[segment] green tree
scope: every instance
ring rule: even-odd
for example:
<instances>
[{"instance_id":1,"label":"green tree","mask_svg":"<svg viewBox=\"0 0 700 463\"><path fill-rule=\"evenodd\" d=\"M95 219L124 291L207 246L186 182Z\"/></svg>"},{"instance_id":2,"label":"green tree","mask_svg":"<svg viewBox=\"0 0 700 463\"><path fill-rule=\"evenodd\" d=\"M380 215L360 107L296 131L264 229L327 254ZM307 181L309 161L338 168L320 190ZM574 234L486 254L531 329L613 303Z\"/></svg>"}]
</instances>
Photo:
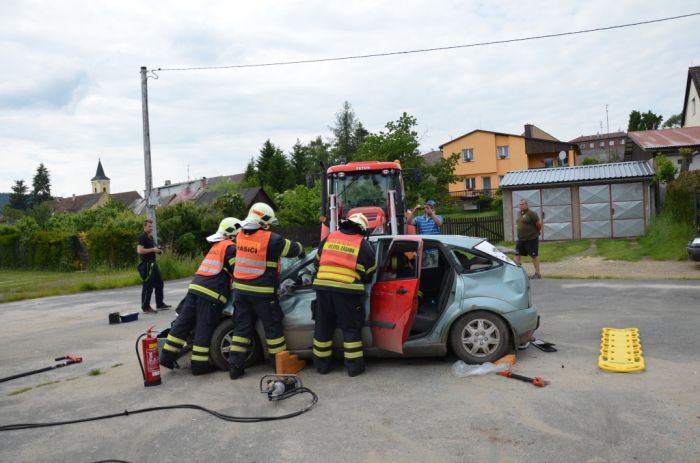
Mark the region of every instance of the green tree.
<instances>
[{"instance_id":1,"label":"green tree","mask_svg":"<svg viewBox=\"0 0 700 463\"><path fill-rule=\"evenodd\" d=\"M52 199L51 193L50 176L48 169L44 165L43 163L40 163L33 178L33 190L31 194L31 205L37 205Z\"/></svg>"},{"instance_id":2,"label":"green tree","mask_svg":"<svg viewBox=\"0 0 700 463\"><path fill-rule=\"evenodd\" d=\"M43 229L45 229L51 216L51 210L46 202L35 203L27 212L27 215L34 218L38 225Z\"/></svg>"},{"instance_id":3,"label":"green tree","mask_svg":"<svg viewBox=\"0 0 700 463\"><path fill-rule=\"evenodd\" d=\"M362 161L376 160L390 162L396 160L400 161L404 176L404 182L406 189L406 195L409 202L417 201L419 194L419 181L414 174L415 170L425 168L425 163L418 149L419 145L418 135L414 128L417 123L416 118L404 112L398 120L389 122L385 125L386 130L368 135L365 141L358 149L355 160Z\"/></svg>"},{"instance_id":4,"label":"green tree","mask_svg":"<svg viewBox=\"0 0 700 463\"><path fill-rule=\"evenodd\" d=\"M228 192L216 199L214 205L214 209L220 214L222 219L225 217L235 217L243 220L246 216L248 211L243 198L238 192Z\"/></svg>"},{"instance_id":5,"label":"green tree","mask_svg":"<svg viewBox=\"0 0 700 463\"><path fill-rule=\"evenodd\" d=\"M256 162L257 175L260 185L270 192L281 192L287 189L291 185L289 172L290 173L289 163L282 150L273 144L268 139L264 143Z\"/></svg>"},{"instance_id":6,"label":"green tree","mask_svg":"<svg viewBox=\"0 0 700 463\"><path fill-rule=\"evenodd\" d=\"M258 181L255 160L252 156L249 162L246 167L244 174L244 183L247 185L254 185L258 183Z\"/></svg>"},{"instance_id":7,"label":"green tree","mask_svg":"<svg viewBox=\"0 0 700 463\"><path fill-rule=\"evenodd\" d=\"M650 111L643 113L635 110L630 113L628 125L628 132L634 131L651 130L657 130L663 120L663 116L658 115Z\"/></svg>"},{"instance_id":8,"label":"green tree","mask_svg":"<svg viewBox=\"0 0 700 463\"><path fill-rule=\"evenodd\" d=\"M9 206L14 209L23 211L26 210L29 204L28 190L28 186L24 182L24 180L16 180L14 185L12 187L12 192L10 196Z\"/></svg>"},{"instance_id":9,"label":"green tree","mask_svg":"<svg viewBox=\"0 0 700 463\"><path fill-rule=\"evenodd\" d=\"M655 181L659 183L669 183L674 179L677 172L677 168L673 164L673 162L663 155L659 153L654 157L655 163Z\"/></svg>"},{"instance_id":10,"label":"green tree","mask_svg":"<svg viewBox=\"0 0 700 463\"><path fill-rule=\"evenodd\" d=\"M309 148L297 139L296 143L292 146L292 151L290 155L290 165L291 175L295 186L296 185L305 185L306 179L306 175L311 172L311 168L310 161L311 163Z\"/></svg>"},{"instance_id":11,"label":"green tree","mask_svg":"<svg viewBox=\"0 0 700 463\"><path fill-rule=\"evenodd\" d=\"M322 136L318 136L307 144L309 163L312 173L321 171L320 164L322 163L328 168L331 164L331 157L330 150L331 144L324 142Z\"/></svg>"},{"instance_id":12,"label":"green tree","mask_svg":"<svg viewBox=\"0 0 700 463\"><path fill-rule=\"evenodd\" d=\"M665 128L677 128L681 127L682 118L682 114L679 113L671 116L663 123L662 127Z\"/></svg>"},{"instance_id":13,"label":"green tree","mask_svg":"<svg viewBox=\"0 0 700 463\"><path fill-rule=\"evenodd\" d=\"M583 160L582 165L592 165L600 164L604 163L600 160L593 158L587 158Z\"/></svg>"},{"instance_id":14,"label":"green tree","mask_svg":"<svg viewBox=\"0 0 700 463\"><path fill-rule=\"evenodd\" d=\"M693 154L693 150L689 148L679 148L679 154L681 158L681 163L680 172L685 172L689 171L690 165L692 162Z\"/></svg>"},{"instance_id":15,"label":"green tree","mask_svg":"<svg viewBox=\"0 0 700 463\"><path fill-rule=\"evenodd\" d=\"M436 163L429 166L425 165L422 169L423 174L421 181L416 182L416 193L419 199L424 200L433 199L443 204L447 201L449 194L449 184L459 181L459 177L454 174L455 170L460 158L460 153L454 153L448 157L439 159ZM412 207L411 203L408 207Z\"/></svg>"},{"instance_id":16,"label":"green tree","mask_svg":"<svg viewBox=\"0 0 700 463\"><path fill-rule=\"evenodd\" d=\"M359 146L367 136L367 132L357 118L349 102L345 101L342 110L336 114L335 126L330 127L334 137L331 152L333 164L339 164L346 163L352 160Z\"/></svg>"},{"instance_id":17,"label":"green tree","mask_svg":"<svg viewBox=\"0 0 700 463\"><path fill-rule=\"evenodd\" d=\"M319 223L319 214L321 201L320 182L316 181L313 189L303 185L299 185L276 196L276 203L280 206L276 214L282 225L310 225Z\"/></svg>"}]
</instances>

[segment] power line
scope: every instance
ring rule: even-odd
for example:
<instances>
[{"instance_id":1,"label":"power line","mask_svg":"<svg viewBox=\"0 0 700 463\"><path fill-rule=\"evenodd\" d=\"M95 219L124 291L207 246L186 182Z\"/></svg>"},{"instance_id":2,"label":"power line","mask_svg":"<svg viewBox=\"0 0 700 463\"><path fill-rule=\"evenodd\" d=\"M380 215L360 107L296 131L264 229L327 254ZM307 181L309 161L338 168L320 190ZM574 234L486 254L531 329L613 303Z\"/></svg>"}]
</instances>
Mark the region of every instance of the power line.
<instances>
[{"instance_id":1,"label":"power line","mask_svg":"<svg viewBox=\"0 0 700 463\"><path fill-rule=\"evenodd\" d=\"M158 68L157 71L188 71L264 67L317 63L335 61L342 61L421 53L467 48L472 48L485 46L528 41L596 32L670 21L700 15L700 11L683 15L625 24L573 31L518 38L439 47L410 50L337 57L301 60L251 64L226 65L222 66L211 66L176 68Z\"/></svg>"}]
</instances>

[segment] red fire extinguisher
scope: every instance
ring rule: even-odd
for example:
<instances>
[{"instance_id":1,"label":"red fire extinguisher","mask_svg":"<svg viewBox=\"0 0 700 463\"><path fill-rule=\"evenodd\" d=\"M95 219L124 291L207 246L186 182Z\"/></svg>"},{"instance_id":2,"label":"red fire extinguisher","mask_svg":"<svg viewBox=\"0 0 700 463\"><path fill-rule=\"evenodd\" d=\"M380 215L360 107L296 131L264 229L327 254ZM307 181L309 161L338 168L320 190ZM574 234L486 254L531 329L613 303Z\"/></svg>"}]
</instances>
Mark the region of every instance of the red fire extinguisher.
<instances>
[{"instance_id":1,"label":"red fire extinguisher","mask_svg":"<svg viewBox=\"0 0 700 463\"><path fill-rule=\"evenodd\" d=\"M140 335L137 339L136 346L136 352L144 381L144 386L148 387L160 385L161 381L157 337L152 334L155 333L155 326L150 326L145 333ZM141 341L141 349L142 355L139 355L139 341ZM140 360L143 356L143 362Z\"/></svg>"}]
</instances>

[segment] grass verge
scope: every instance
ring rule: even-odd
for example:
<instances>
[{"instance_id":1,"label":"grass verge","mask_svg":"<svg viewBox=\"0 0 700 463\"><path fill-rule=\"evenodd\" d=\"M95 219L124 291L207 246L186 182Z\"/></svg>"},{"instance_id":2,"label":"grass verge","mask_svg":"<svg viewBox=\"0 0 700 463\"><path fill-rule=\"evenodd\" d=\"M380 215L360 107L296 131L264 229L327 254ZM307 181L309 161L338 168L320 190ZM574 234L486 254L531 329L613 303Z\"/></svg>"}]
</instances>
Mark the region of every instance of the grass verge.
<instances>
[{"instance_id":1,"label":"grass verge","mask_svg":"<svg viewBox=\"0 0 700 463\"><path fill-rule=\"evenodd\" d=\"M141 280L134 266L127 268L118 269L100 268L92 269L87 271L67 272L32 270L14 270L0 269L0 303L26 299L71 294L87 291L125 287L141 284ZM201 259L197 257L187 257L175 256L170 253L165 253L158 261L162 276L166 280L190 277L194 274Z\"/></svg>"},{"instance_id":2,"label":"grass verge","mask_svg":"<svg viewBox=\"0 0 700 463\"><path fill-rule=\"evenodd\" d=\"M570 256L582 253L590 248L591 244L590 240L569 240L571 241L548 242L540 242L539 247L539 254L542 262L558 262ZM515 242L501 242L497 245L512 249L515 249Z\"/></svg>"}]
</instances>

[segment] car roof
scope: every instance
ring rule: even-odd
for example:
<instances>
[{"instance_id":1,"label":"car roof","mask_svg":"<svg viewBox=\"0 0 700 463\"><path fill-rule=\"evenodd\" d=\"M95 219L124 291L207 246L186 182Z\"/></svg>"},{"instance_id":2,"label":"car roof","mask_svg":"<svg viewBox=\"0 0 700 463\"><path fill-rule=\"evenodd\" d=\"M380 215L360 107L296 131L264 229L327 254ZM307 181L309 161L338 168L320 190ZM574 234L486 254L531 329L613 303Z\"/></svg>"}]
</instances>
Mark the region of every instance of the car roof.
<instances>
[{"instance_id":1,"label":"car roof","mask_svg":"<svg viewBox=\"0 0 700 463\"><path fill-rule=\"evenodd\" d=\"M396 236L386 235L373 235L368 239L373 242L396 239L400 239L407 236L420 238L426 240L438 241L444 244L449 245L466 248L472 248L481 242L485 240L485 238L475 237L460 235L400 235Z\"/></svg>"}]
</instances>

